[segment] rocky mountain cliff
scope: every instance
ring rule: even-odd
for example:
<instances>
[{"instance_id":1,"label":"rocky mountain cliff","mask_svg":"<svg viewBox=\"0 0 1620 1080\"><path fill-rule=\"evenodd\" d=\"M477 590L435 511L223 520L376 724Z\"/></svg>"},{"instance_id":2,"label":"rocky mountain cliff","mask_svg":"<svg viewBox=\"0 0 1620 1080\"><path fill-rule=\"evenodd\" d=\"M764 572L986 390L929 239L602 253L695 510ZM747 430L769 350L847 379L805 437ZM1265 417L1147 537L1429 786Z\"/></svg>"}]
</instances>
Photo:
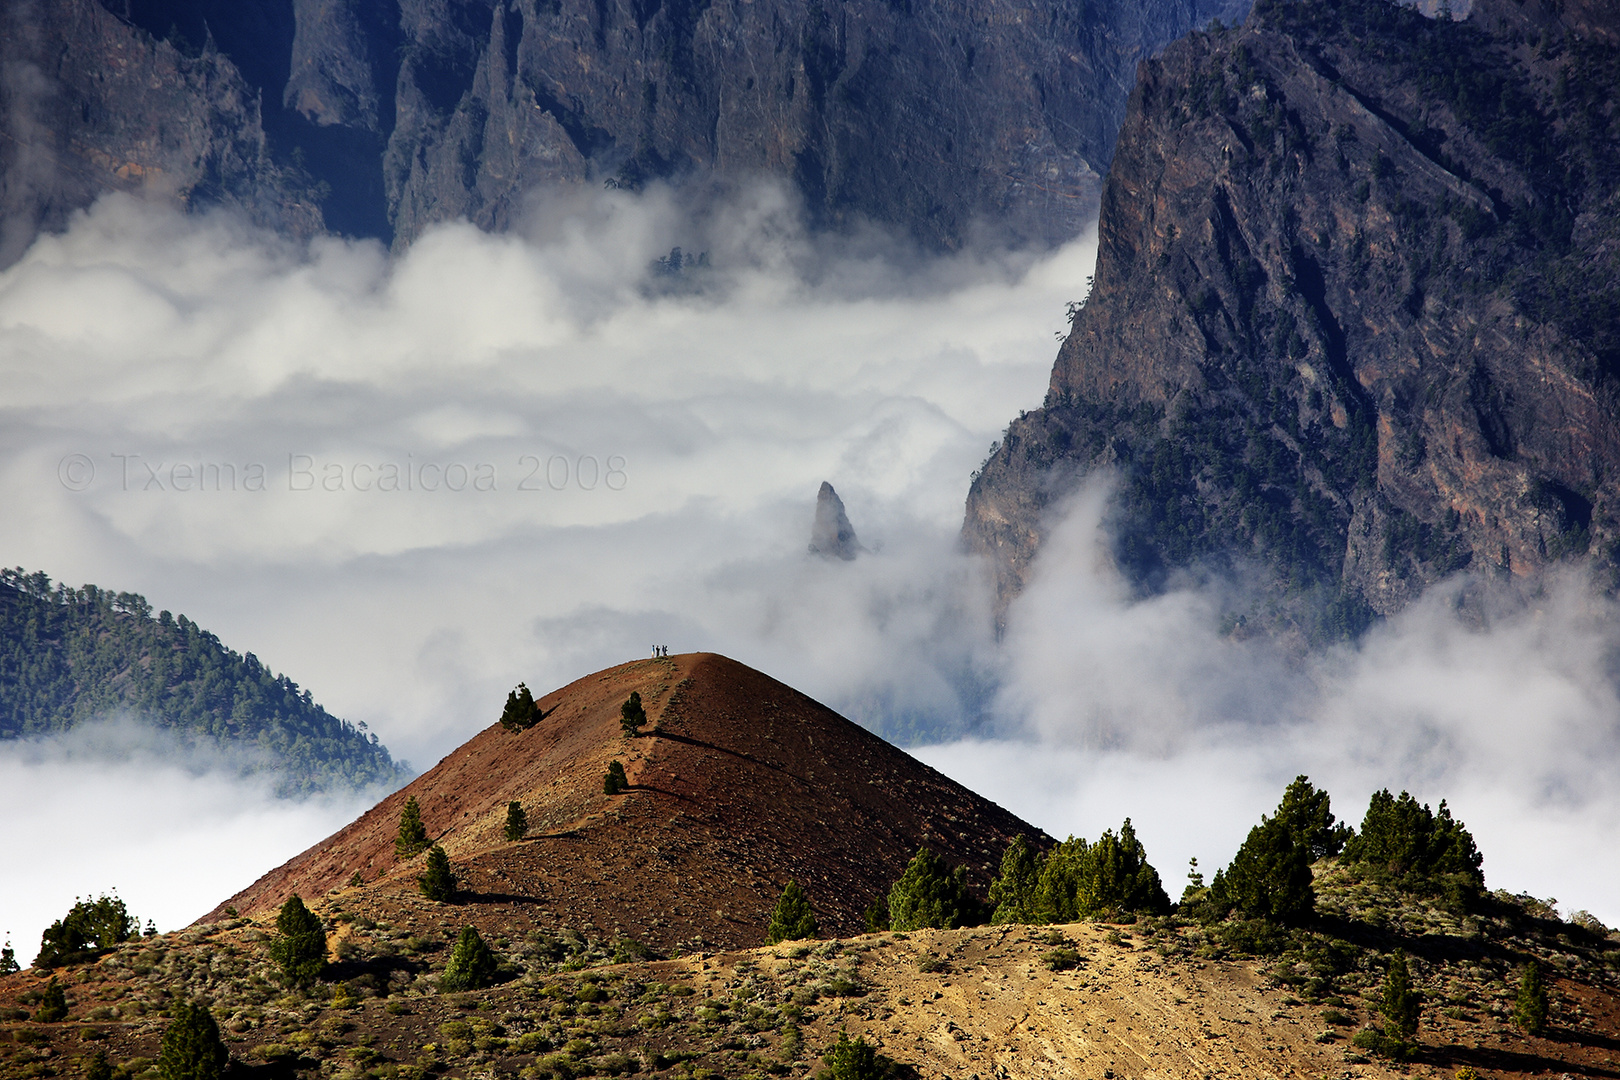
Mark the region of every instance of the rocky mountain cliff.
<instances>
[{"instance_id":1,"label":"rocky mountain cliff","mask_svg":"<svg viewBox=\"0 0 1620 1080\"><path fill-rule=\"evenodd\" d=\"M1323 4L1262 0L1242 29L1192 35L1142 67L1103 196L1095 287L1060 350L1044 407L1015 421L970 490L964 533L970 545L994 558L1003 605L1024 586L1052 506L1087 476L1108 469L1120 478L1113 523L1119 564L1147 591L1181 568L1259 566L1271 589L1252 612L1232 612L1233 625L1256 616L1310 640L1352 633L1455 570L1523 577L1561 559L1589 555L1612 568L1620 519L1620 143L1614 87L1620 84L1620 20L1613 6L1481 0L1460 23L1377 0Z\"/></svg>"},{"instance_id":2,"label":"rocky mountain cliff","mask_svg":"<svg viewBox=\"0 0 1620 1080\"><path fill-rule=\"evenodd\" d=\"M741 180L761 173L794 183L817 224L834 227L862 217L897 226L932 246L956 246L981 224L1025 241L1068 240L1090 220L1138 60L1213 16L1237 17L1243 0L996 0L972 6L889 0L86 0L17 0L4 10L0 112L4 210L15 223L8 251L109 187L154 186L190 203L232 202L297 232L324 225L344 233L413 238L432 222L463 216L494 230L507 225L530 188L547 182L638 185L653 178Z\"/></svg>"}]
</instances>

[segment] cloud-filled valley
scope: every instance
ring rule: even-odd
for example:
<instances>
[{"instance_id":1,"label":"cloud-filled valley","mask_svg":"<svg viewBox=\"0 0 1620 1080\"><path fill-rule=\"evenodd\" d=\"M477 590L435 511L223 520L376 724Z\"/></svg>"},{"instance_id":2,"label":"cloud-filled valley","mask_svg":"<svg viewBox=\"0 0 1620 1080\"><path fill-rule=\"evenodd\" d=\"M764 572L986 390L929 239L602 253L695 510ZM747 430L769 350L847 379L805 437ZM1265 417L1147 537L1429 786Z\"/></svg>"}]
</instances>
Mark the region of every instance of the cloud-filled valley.
<instances>
[{"instance_id":1,"label":"cloud-filled valley","mask_svg":"<svg viewBox=\"0 0 1620 1080\"><path fill-rule=\"evenodd\" d=\"M66 580L140 592L292 676L333 713L366 725L421 770L493 720L518 679L539 691L664 645L731 654L913 748L926 760L1054 833L1095 834L1131 815L1173 895L1188 855L1212 871L1297 772L1308 772L1352 823L1381 785L1449 803L1478 836L1491 886L1527 889L1618 922L1616 871L1591 856L1620 837L1620 800L1607 782L1620 758L1619 613L1571 572L1530 596L1501 595L1465 618L1445 587L1351 646L1300 661L1220 632L1227 586L1191 586L1139 601L1116 578L1105 555L1106 477L1070 502L998 642L987 574L957 543L968 478L1011 417L1040 403L1066 310L1092 272L1094 238L1043 255L986 251L927 257L879 233L811 240L786 194L764 186L705 203L662 190L569 195L536 202L521 229L496 237L462 224L437 227L393 259L372 243L279 240L224 214L185 216L124 197L108 198L0 274L0 487L4 560ZM86 735L0 746L8 819L40 822L41 838L0 886L0 918L24 957L73 896L118 886L132 910L170 929L351 817L358 803L279 803L258 786L131 736L97 752ZM806 554L816 488L824 479L835 484L868 553L847 564ZM203 876L166 872L199 846L230 851Z\"/></svg>"}]
</instances>

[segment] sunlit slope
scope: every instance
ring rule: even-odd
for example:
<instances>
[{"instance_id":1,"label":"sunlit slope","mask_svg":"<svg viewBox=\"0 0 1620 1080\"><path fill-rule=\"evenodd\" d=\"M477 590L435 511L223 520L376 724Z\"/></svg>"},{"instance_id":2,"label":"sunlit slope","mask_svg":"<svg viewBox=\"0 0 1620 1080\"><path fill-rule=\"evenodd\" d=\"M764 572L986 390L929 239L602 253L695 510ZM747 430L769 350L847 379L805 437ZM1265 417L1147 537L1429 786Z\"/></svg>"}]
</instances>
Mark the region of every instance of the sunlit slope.
<instances>
[{"instance_id":1,"label":"sunlit slope","mask_svg":"<svg viewBox=\"0 0 1620 1080\"><path fill-rule=\"evenodd\" d=\"M1012 835L1041 832L797 691L726 657L700 653L631 662L581 679L537 700L545 718L521 733L494 724L347 827L223 902L204 922L232 907L242 914L269 912L294 892L311 899L342 888L346 908L423 921L468 922L508 932L569 927L600 938L622 933L659 949L697 938L726 946L758 944L785 881L795 879L809 892L825 932L858 933L864 907L886 890L921 844L968 868L982 892ZM415 883L423 859L397 860L394 847L401 809L414 796L429 834L442 844L462 882L463 900L451 909L421 899ZM633 738L621 731L620 708L633 690L641 695L650 723ZM525 806L530 834L518 843L503 839L507 807L514 800ZM603 780L612 760L622 760L631 787L621 795L604 795Z\"/></svg>"}]
</instances>

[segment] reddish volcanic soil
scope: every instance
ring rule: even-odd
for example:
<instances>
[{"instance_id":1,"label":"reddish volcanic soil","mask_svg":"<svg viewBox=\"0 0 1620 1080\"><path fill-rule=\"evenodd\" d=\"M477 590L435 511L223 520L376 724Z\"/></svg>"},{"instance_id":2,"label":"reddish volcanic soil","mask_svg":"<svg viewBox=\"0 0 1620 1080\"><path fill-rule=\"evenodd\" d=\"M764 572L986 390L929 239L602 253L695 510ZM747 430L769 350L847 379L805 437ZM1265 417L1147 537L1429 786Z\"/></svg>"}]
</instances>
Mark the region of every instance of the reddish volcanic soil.
<instances>
[{"instance_id":1,"label":"reddish volcanic soil","mask_svg":"<svg viewBox=\"0 0 1620 1080\"><path fill-rule=\"evenodd\" d=\"M420 926L448 919L510 933L570 927L595 938L623 934L659 949L694 940L724 948L759 945L780 890L791 877L809 892L824 933L858 934L865 906L887 889L922 843L969 869L982 895L1012 835L1022 833L1047 844L1043 833L797 691L726 657L701 653L636 661L583 678L538 700L546 718L522 734L493 725L347 827L220 904L202 922L216 921L231 906L245 916L270 912L295 892L310 900L340 889L345 908ZM417 895L422 857L398 863L393 852L400 810L409 795L417 798L428 833L442 842L466 894L452 915ZM639 690L650 721L640 736L627 739L620 729L620 705ZM529 837L513 844L502 837L507 803L521 800L529 817ZM632 789L618 797L603 794L603 778L612 759L622 760ZM357 871L366 884L345 889Z\"/></svg>"}]
</instances>

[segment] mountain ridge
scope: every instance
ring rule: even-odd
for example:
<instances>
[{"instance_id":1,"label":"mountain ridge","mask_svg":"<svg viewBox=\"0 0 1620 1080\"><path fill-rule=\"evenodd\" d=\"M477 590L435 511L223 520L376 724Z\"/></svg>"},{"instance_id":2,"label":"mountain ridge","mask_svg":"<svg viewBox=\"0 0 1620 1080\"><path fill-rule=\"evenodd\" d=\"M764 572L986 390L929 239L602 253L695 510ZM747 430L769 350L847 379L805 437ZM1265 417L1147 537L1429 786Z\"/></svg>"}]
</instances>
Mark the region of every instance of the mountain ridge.
<instances>
[{"instance_id":1,"label":"mountain ridge","mask_svg":"<svg viewBox=\"0 0 1620 1080\"><path fill-rule=\"evenodd\" d=\"M183 738L201 739L230 755L241 768L276 775L278 793L288 797L336 787L394 786L412 774L408 765L395 762L377 737L329 714L289 678L271 672L252 653L238 654L189 619L163 611L156 616L144 596L87 585L74 589L19 569L0 571L0 739L39 737L65 731L83 722L123 712Z\"/></svg>"}]
</instances>

